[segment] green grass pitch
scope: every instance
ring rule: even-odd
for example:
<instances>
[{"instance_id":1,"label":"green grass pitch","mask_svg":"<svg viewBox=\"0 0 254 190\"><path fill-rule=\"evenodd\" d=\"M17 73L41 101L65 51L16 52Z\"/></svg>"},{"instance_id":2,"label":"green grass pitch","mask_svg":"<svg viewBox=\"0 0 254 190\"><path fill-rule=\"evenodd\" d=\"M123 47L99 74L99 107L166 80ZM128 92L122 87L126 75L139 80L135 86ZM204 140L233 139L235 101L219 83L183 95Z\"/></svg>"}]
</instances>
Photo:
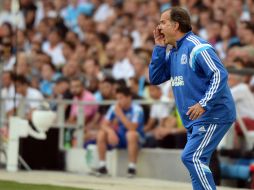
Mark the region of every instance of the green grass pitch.
<instances>
[{"instance_id":1,"label":"green grass pitch","mask_svg":"<svg viewBox=\"0 0 254 190\"><path fill-rule=\"evenodd\" d=\"M29 184L21 183L10 181L0 181L0 190L89 190L87 189L83 189L68 187L53 186L49 185L39 185Z\"/></svg>"}]
</instances>

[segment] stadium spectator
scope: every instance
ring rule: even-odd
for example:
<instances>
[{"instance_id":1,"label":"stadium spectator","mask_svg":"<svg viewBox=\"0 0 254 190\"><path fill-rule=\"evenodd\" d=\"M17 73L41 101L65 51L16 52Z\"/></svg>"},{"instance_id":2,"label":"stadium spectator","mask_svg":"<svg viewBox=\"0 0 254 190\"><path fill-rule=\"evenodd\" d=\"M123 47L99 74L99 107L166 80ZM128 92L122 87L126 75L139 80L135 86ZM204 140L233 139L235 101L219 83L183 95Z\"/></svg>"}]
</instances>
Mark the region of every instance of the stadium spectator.
<instances>
[{"instance_id":1,"label":"stadium spectator","mask_svg":"<svg viewBox=\"0 0 254 190\"><path fill-rule=\"evenodd\" d=\"M66 25L74 31L77 29L77 23L78 17L80 14L91 15L93 11L93 4L88 2L83 3L79 3L78 0L71 0L67 7L66 8L65 15L64 13L64 18Z\"/></svg>"},{"instance_id":2,"label":"stadium spectator","mask_svg":"<svg viewBox=\"0 0 254 190\"><path fill-rule=\"evenodd\" d=\"M234 74L229 74L229 78L228 80L231 90L236 106L238 114L238 116L242 118L244 123L245 123L248 130L254 130L254 108L253 110L254 102L254 96L249 87L245 82L244 84L244 77L240 75ZM235 128L237 133L235 139L235 147L233 148L241 148L239 142L239 138L238 137L242 136L242 132L238 122L237 124L236 122L236 126Z\"/></svg>"},{"instance_id":3,"label":"stadium spectator","mask_svg":"<svg viewBox=\"0 0 254 190\"><path fill-rule=\"evenodd\" d=\"M95 143L96 141L97 134L101 126L102 121L106 114L110 106L111 105L99 105L98 110L95 114L95 115L86 127L87 131L85 138L85 142L86 140L84 147L88 147L86 146L91 143ZM105 100L113 100L115 99L114 86L114 82L115 82L113 78L105 78L99 85L99 89L95 94L96 101L97 101L100 103L104 101Z\"/></svg>"},{"instance_id":4,"label":"stadium spectator","mask_svg":"<svg viewBox=\"0 0 254 190\"><path fill-rule=\"evenodd\" d=\"M112 8L114 3L114 1L112 0L106 0L106 1L98 6L94 14L94 20L97 22L101 22L105 21L110 17L114 15L114 9Z\"/></svg>"},{"instance_id":5,"label":"stadium spectator","mask_svg":"<svg viewBox=\"0 0 254 190\"><path fill-rule=\"evenodd\" d=\"M80 76L80 67L78 63L75 59L71 59L63 66L62 71L63 76L70 79L76 77Z\"/></svg>"},{"instance_id":6,"label":"stadium spectator","mask_svg":"<svg viewBox=\"0 0 254 190\"><path fill-rule=\"evenodd\" d=\"M50 27L48 27L49 23L49 19L47 18L43 18L39 23L37 27L37 35L39 39L43 41L43 42L47 40L48 35L50 31Z\"/></svg>"},{"instance_id":7,"label":"stadium spectator","mask_svg":"<svg viewBox=\"0 0 254 190\"><path fill-rule=\"evenodd\" d=\"M62 66L65 62L65 60L63 56L62 47L62 42L61 44L62 37L60 32L59 29L55 28L56 29L52 29L48 35L48 40L42 44L42 48L43 52L47 53L52 59L52 63L57 67L58 67Z\"/></svg>"},{"instance_id":8,"label":"stadium spectator","mask_svg":"<svg viewBox=\"0 0 254 190\"><path fill-rule=\"evenodd\" d=\"M215 49L217 50L219 55L222 60L225 59L226 55L227 52L230 47L234 42L238 41L239 40L235 37L233 29L228 25L227 24L223 24L221 27L220 35L219 39L220 39L215 45Z\"/></svg>"},{"instance_id":9,"label":"stadium spectator","mask_svg":"<svg viewBox=\"0 0 254 190\"><path fill-rule=\"evenodd\" d=\"M84 85L81 79L77 78L72 78L70 81L70 89L73 96L73 100L75 101L79 100L80 101L95 101L95 99L92 93L85 89ZM96 112L97 110L97 106L95 105L84 105L83 108L85 120L86 122L90 121ZM69 123L75 123L77 120L79 109L79 108L78 104L73 103L71 106L71 112L69 117L67 121Z\"/></svg>"},{"instance_id":10,"label":"stadium spectator","mask_svg":"<svg viewBox=\"0 0 254 190\"><path fill-rule=\"evenodd\" d=\"M130 89L132 93L132 96L133 100L145 100L145 98L144 97L139 95L139 81L137 77L131 77L128 82ZM143 109L144 113L144 123L147 123L149 117L150 109L150 105L142 104L144 105L141 105Z\"/></svg>"},{"instance_id":11,"label":"stadium spectator","mask_svg":"<svg viewBox=\"0 0 254 190\"><path fill-rule=\"evenodd\" d=\"M0 55L2 56L1 60L2 58L3 70L6 71L12 71L14 70L14 66L16 61L16 57L14 56L12 50L13 52L13 48L11 43L11 39L9 38L3 38L2 41L0 49Z\"/></svg>"},{"instance_id":12,"label":"stadium spectator","mask_svg":"<svg viewBox=\"0 0 254 190\"><path fill-rule=\"evenodd\" d=\"M18 30L16 36L17 34L17 44L16 48L17 50L15 51L20 51L29 52L31 48L30 49L30 44L27 37L26 36L25 31L21 30Z\"/></svg>"},{"instance_id":13,"label":"stadium spectator","mask_svg":"<svg viewBox=\"0 0 254 190\"><path fill-rule=\"evenodd\" d=\"M64 59L65 59L65 63L69 61L67 60L70 60L72 57L75 51L76 45L74 40L74 42L70 41L64 41L63 43L63 47L62 51Z\"/></svg>"},{"instance_id":14,"label":"stadium spectator","mask_svg":"<svg viewBox=\"0 0 254 190\"><path fill-rule=\"evenodd\" d=\"M102 81L104 77L104 75L102 71L101 70L99 63L96 59L92 58L87 58L84 63L83 62L82 68L84 72L85 77L87 82L89 83L90 80L94 77L100 81Z\"/></svg>"},{"instance_id":15,"label":"stadium spectator","mask_svg":"<svg viewBox=\"0 0 254 190\"><path fill-rule=\"evenodd\" d=\"M23 76L27 78L29 81L31 78L31 70L30 70L31 68L29 64L28 63L28 59L27 55L23 52L20 52L17 57L17 61L15 70L17 75Z\"/></svg>"},{"instance_id":16,"label":"stadium spectator","mask_svg":"<svg viewBox=\"0 0 254 190\"><path fill-rule=\"evenodd\" d=\"M27 119L31 121L32 116L32 112L36 109L39 109L41 106L43 102L40 102L44 99L43 96L39 90L35 89L30 87L29 83L25 77L26 76L15 76L15 82L16 92L23 98L25 102L24 103L21 99L19 102L18 106L24 106L25 116ZM24 105L21 104L25 103L24 104ZM30 98L30 102L29 100Z\"/></svg>"},{"instance_id":17,"label":"stadium spectator","mask_svg":"<svg viewBox=\"0 0 254 190\"><path fill-rule=\"evenodd\" d=\"M9 100L4 100L2 106L3 104L2 108L8 117L9 116L14 115L15 110L17 106L18 100L14 100L15 98L19 98L20 96L15 94L14 79L14 74L10 71L4 71L2 74L1 78L2 82L1 97L4 98L9 98ZM16 101L16 106L15 104Z\"/></svg>"},{"instance_id":18,"label":"stadium spectator","mask_svg":"<svg viewBox=\"0 0 254 190\"><path fill-rule=\"evenodd\" d=\"M250 22L246 22L242 32L243 34L242 39L242 43L247 46L250 45L252 45L253 47L254 41L254 25L251 23Z\"/></svg>"},{"instance_id":19,"label":"stadium spectator","mask_svg":"<svg viewBox=\"0 0 254 190\"><path fill-rule=\"evenodd\" d=\"M21 11L18 11L18 13L14 13L11 9L11 2L13 1L5 0L2 2L1 2L3 6L3 10L1 10L0 17L0 26L4 23L6 22L11 24L13 26L18 26L18 28L23 29L25 28L25 23L24 16Z\"/></svg>"},{"instance_id":20,"label":"stadium spectator","mask_svg":"<svg viewBox=\"0 0 254 190\"><path fill-rule=\"evenodd\" d=\"M126 87L121 87L117 89L116 94L117 103L111 106L107 113L105 119L102 124L99 132L97 138L97 142L100 164L99 162L98 175L103 175L107 174L106 161L105 163L106 155L107 145L120 148L128 148L128 158L129 162L128 169L128 176L132 177L136 175L136 165L138 154L138 150L139 144L143 136L143 112L142 108L138 105L132 103L132 95L130 89ZM115 119L117 122L117 127L116 124Z\"/></svg>"},{"instance_id":21,"label":"stadium spectator","mask_svg":"<svg viewBox=\"0 0 254 190\"><path fill-rule=\"evenodd\" d=\"M150 86L148 91L154 91L150 93L152 98L156 101L160 100L162 102L159 104L153 104L151 108L149 120L146 124L145 129L149 131L146 133L147 137L145 146L149 147L172 148L184 148L187 139L186 136L186 130L183 125L178 111L174 105L174 103L169 103L170 97L173 101L173 94L169 97L162 95L162 90L158 87L154 86ZM157 90L152 90L155 89Z\"/></svg>"},{"instance_id":22,"label":"stadium spectator","mask_svg":"<svg viewBox=\"0 0 254 190\"><path fill-rule=\"evenodd\" d=\"M53 64L48 63L44 63L41 68L41 71L42 79L40 83L40 90L44 96L48 97L52 95L54 86L56 81L60 76L60 74L55 71L55 68Z\"/></svg>"},{"instance_id":23,"label":"stadium spectator","mask_svg":"<svg viewBox=\"0 0 254 190\"><path fill-rule=\"evenodd\" d=\"M127 50L125 45L121 43L122 44L118 44L115 48L115 54L116 60L114 64L113 63L112 74L115 79L127 79L134 76L134 70L133 66L130 62L129 58L127 56Z\"/></svg>"},{"instance_id":24,"label":"stadium spectator","mask_svg":"<svg viewBox=\"0 0 254 190\"><path fill-rule=\"evenodd\" d=\"M70 84L69 79L63 77L59 77L55 82L55 84L53 88L53 92L50 98L60 100L70 100L74 97L73 96L70 91ZM69 115L70 115L71 105L66 105L65 108L65 119L68 119ZM57 111L58 105L58 103L52 102L51 102L50 106L53 111Z\"/></svg>"},{"instance_id":25,"label":"stadium spectator","mask_svg":"<svg viewBox=\"0 0 254 190\"><path fill-rule=\"evenodd\" d=\"M95 93L96 101L111 100L115 99L114 86L115 80L112 78L108 77L103 80L102 81L99 86L99 91L98 91Z\"/></svg>"},{"instance_id":26,"label":"stadium spectator","mask_svg":"<svg viewBox=\"0 0 254 190\"><path fill-rule=\"evenodd\" d=\"M146 77L147 68L147 64L146 59L139 55L134 55L133 57L132 55L131 61L134 67L135 74L135 78L139 79L138 80L137 93L140 97L144 97L145 95L145 89L148 84L148 79Z\"/></svg>"}]
</instances>

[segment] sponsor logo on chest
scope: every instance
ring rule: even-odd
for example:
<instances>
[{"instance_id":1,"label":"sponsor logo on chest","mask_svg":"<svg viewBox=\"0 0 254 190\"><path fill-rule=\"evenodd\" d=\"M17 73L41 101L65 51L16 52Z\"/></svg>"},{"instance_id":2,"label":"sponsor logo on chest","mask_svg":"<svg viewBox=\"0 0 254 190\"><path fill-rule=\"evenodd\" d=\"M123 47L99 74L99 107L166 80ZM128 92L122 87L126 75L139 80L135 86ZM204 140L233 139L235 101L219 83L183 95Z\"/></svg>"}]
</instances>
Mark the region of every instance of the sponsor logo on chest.
<instances>
[{"instance_id":1,"label":"sponsor logo on chest","mask_svg":"<svg viewBox=\"0 0 254 190\"><path fill-rule=\"evenodd\" d=\"M171 80L171 86L184 86L184 83L183 76L174 76L176 77L171 77L170 82Z\"/></svg>"}]
</instances>

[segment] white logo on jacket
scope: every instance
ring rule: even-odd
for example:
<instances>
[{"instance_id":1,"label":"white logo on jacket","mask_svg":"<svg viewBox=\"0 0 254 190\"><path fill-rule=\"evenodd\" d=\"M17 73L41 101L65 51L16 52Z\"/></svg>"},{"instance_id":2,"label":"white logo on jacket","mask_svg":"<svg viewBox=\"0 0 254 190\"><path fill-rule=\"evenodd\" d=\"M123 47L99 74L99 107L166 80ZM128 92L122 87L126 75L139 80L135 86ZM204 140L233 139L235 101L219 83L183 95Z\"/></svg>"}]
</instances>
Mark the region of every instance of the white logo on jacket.
<instances>
[{"instance_id":1,"label":"white logo on jacket","mask_svg":"<svg viewBox=\"0 0 254 190\"><path fill-rule=\"evenodd\" d=\"M181 64L186 64L187 62L187 55L186 54L182 54L181 59Z\"/></svg>"},{"instance_id":2,"label":"white logo on jacket","mask_svg":"<svg viewBox=\"0 0 254 190\"><path fill-rule=\"evenodd\" d=\"M183 76L174 76L176 77L171 77L170 82L171 80L171 86L184 86L184 83Z\"/></svg>"}]
</instances>

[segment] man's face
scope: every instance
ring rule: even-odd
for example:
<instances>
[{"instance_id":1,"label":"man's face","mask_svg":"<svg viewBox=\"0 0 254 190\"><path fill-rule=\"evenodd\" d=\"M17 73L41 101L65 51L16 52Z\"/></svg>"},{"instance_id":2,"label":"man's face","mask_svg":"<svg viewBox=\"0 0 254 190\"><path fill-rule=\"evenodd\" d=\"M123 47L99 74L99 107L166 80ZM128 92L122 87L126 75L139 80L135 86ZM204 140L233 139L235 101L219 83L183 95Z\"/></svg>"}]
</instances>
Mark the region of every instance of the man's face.
<instances>
[{"instance_id":1,"label":"man's face","mask_svg":"<svg viewBox=\"0 0 254 190\"><path fill-rule=\"evenodd\" d=\"M4 73L2 76L2 81L3 87L9 87L10 86L12 82L10 73Z\"/></svg>"},{"instance_id":2,"label":"man's face","mask_svg":"<svg viewBox=\"0 0 254 190\"><path fill-rule=\"evenodd\" d=\"M252 31L249 29L244 29L243 31L243 35L244 34L242 38L242 42L245 44L250 44L251 43L253 38L254 38L253 35Z\"/></svg>"},{"instance_id":3,"label":"man's face","mask_svg":"<svg viewBox=\"0 0 254 190\"><path fill-rule=\"evenodd\" d=\"M115 56L118 61L120 61L126 57L126 48L124 44L120 44L116 47L115 52L116 52Z\"/></svg>"},{"instance_id":4,"label":"man's face","mask_svg":"<svg viewBox=\"0 0 254 190\"><path fill-rule=\"evenodd\" d=\"M160 20L159 28L160 32L164 35L164 40L165 44L174 44L175 42L175 34L177 30L176 23L176 22L171 21L170 18L170 11L165 11L167 12L162 13Z\"/></svg>"},{"instance_id":5,"label":"man's face","mask_svg":"<svg viewBox=\"0 0 254 190\"><path fill-rule=\"evenodd\" d=\"M95 61L91 59L89 59L85 61L83 65L83 68L85 72L88 76L94 76L96 74L96 70Z\"/></svg>"},{"instance_id":6,"label":"man's face","mask_svg":"<svg viewBox=\"0 0 254 190\"><path fill-rule=\"evenodd\" d=\"M160 99L161 95L161 93L160 88L159 90L157 86L149 86L149 92L151 97L156 100Z\"/></svg>"},{"instance_id":7,"label":"man's face","mask_svg":"<svg viewBox=\"0 0 254 190\"><path fill-rule=\"evenodd\" d=\"M76 80L72 80L74 81L71 81L70 87L71 93L75 96L80 96L82 94L83 90L83 86L81 82L82 81Z\"/></svg>"},{"instance_id":8,"label":"man's face","mask_svg":"<svg viewBox=\"0 0 254 190\"><path fill-rule=\"evenodd\" d=\"M63 81L58 83L55 85L55 88L56 94L64 94L69 88L69 83L67 82Z\"/></svg>"},{"instance_id":9,"label":"man's face","mask_svg":"<svg viewBox=\"0 0 254 190\"><path fill-rule=\"evenodd\" d=\"M143 60L141 60L143 59L137 56L135 56L131 58L133 59L131 60L133 64L135 72L139 74L141 74L144 69L145 64Z\"/></svg>"},{"instance_id":10,"label":"man's face","mask_svg":"<svg viewBox=\"0 0 254 190\"><path fill-rule=\"evenodd\" d=\"M108 82L103 82L100 86L100 90L104 98L112 98L113 90L113 85Z\"/></svg>"},{"instance_id":11,"label":"man's face","mask_svg":"<svg viewBox=\"0 0 254 190\"><path fill-rule=\"evenodd\" d=\"M127 96L121 93L117 93L116 96L116 98L117 102L122 109L128 109L130 107L131 103L131 96Z\"/></svg>"},{"instance_id":12,"label":"man's face","mask_svg":"<svg viewBox=\"0 0 254 190\"><path fill-rule=\"evenodd\" d=\"M228 77L228 84L230 87L231 88L235 86L239 83L240 79L239 75L233 74L229 74Z\"/></svg>"},{"instance_id":13,"label":"man's face","mask_svg":"<svg viewBox=\"0 0 254 190\"><path fill-rule=\"evenodd\" d=\"M42 67L41 72L42 77L44 80L48 80L48 81L52 80L53 74L54 76L54 71L52 69L48 64L44 64Z\"/></svg>"},{"instance_id":14,"label":"man's face","mask_svg":"<svg viewBox=\"0 0 254 190\"><path fill-rule=\"evenodd\" d=\"M26 89L27 85L23 84L19 83L21 82L17 82L15 83L16 91L17 93L23 95L21 96L26 96Z\"/></svg>"}]
</instances>

